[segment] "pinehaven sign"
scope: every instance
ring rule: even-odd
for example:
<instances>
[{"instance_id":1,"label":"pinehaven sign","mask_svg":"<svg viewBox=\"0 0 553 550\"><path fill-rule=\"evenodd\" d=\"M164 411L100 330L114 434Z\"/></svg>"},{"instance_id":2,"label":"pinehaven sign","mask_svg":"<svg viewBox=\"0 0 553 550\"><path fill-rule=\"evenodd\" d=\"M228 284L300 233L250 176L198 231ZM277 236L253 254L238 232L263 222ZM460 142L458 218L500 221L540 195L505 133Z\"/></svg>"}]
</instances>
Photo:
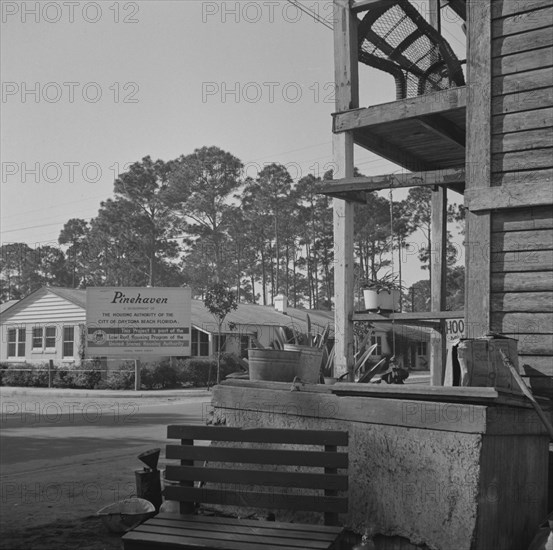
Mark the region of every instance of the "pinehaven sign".
<instances>
[{"instance_id":1,"label":"pinehaven sign","mask_svg":"<svg viewBox=\"0 0 553 550\"><path fill-rule=\"evenodd\" d=\"M191 294L190 288L172 288L156 287L152 288L126 287L92 287L87 289L87 305L86 309L87 327L87 356L126 356L141 355L164 356L190 356Z\"/></svg>"}]
</instances>

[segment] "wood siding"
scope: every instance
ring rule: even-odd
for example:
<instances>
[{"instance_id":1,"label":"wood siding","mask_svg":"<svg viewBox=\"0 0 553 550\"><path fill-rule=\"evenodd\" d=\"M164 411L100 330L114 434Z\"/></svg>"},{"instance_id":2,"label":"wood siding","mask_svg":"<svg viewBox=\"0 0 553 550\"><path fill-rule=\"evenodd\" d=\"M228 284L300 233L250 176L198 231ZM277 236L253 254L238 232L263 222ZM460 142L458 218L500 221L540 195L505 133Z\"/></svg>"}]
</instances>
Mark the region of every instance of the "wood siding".
<instances>
[{"instance_id":1,"label":"wood siding","mask_svg":"<svg viewBox=\"0 0 553 550\"><path fill-rule=\"evenodd\" d=\"M502 0L494 3L492 18L492 82L491 109L492 113L491 186L523 186L528 194L536 193L534 186L548 182L553 186L553 0L531 0L525 1ZM504 333L518 339L520 360L530 385L537 391L553 396L553 247L553 208L550 197L544 195L543 206L518 208L491 211L491 275L490 330Z\"/></svg>"}]
</instances>

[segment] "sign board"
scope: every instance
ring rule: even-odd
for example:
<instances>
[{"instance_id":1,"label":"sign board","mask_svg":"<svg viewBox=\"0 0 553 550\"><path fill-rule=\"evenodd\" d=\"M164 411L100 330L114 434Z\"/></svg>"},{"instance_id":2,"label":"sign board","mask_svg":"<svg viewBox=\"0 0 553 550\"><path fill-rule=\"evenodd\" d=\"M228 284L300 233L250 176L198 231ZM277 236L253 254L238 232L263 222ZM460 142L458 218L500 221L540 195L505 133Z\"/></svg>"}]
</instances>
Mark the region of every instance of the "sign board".
<instances>
[{"instance_id":1,"label":"sign board","mask_svg":"<svg viewBox=\"0 0 553 550\"><path fill-rule=\"evenodd\" d=\"M446 337L447 341L456 341L462 338L465 338L465 326L464 319L448 319L445 321Z\"/></svg>"},{"instance_id":2,"label":"sign board","mask_svg":"<svg viewBox=\"0 0 553 550\"><path fill-rule=\"evenodd\" d=\"M87 329L87 356L125 356L131 358L135 355L178 356L190 356L191 292L189 288L173 288L155 287L151 288L129 287L93 287L87 289L87 305L86 309Z\"/></svg>"}]
</instances>

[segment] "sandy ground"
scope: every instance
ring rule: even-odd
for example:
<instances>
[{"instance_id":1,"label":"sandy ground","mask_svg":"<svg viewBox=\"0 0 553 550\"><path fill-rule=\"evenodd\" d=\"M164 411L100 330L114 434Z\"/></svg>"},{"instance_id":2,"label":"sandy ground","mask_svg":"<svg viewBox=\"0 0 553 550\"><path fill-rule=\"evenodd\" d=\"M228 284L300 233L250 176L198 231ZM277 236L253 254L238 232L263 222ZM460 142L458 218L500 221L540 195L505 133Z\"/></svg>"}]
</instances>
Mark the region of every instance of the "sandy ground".
<instances>
[{"instance_id":1,"label":"sandy ground","mask_svg":"<svg viewBox=\"0 0 553 550\"><path fill-rule=\"evenodd\" d=\"M0 549L5 550L108 550L121 548L121 534L111 534L95 513L104 506L136 495L135 472L143 467L136 455L149 448L162 447L166 442L166 425L173 423L202 420L204 398L200 397L171 401L167 398L154 399L97 397L84 398L74 396L69 399L64 395L6 395L7 389L2 388L2 422L0 455L2 464L0 475L1 502L0 525ZM81 402L72 417L65 413L54 422L36 415L20 415L19 410L55 411L67 401ZM83 423L81 410L88 403L91 418ZM157 468L165 468L165 459L161 458ZM126 407L129 402L133 403L132 415Z\"/></svg>"}]
</instances>

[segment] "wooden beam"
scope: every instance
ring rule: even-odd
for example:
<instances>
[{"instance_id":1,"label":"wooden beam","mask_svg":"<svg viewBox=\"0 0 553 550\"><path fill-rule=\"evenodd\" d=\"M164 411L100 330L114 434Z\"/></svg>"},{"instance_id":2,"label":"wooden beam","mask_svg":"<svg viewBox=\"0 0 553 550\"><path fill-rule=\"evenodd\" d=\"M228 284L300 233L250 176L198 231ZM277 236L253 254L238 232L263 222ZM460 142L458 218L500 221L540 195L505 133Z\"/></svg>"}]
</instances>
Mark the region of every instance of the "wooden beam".
<instances>
[{"instance_id":1,"label":"wooden beam","mask_svg":"<svg viewBox=\"0 0 553 550\"><path fill-rule=\"evenodd\" d=\"M466 0L441 0L442 7L449 6L464 22L467 18L467 13Z\"/></svg>"},{"instance_id":2,"label":"wooden beam","mask_svg":"<svg viewBox=\"0 0 553 550\"><path fill-rule=\"evenodd\" d=\"M355 13L365 11L379 6L384 4L389 3L389 0L351 0L351 11Z\"/></svg>"},{"instance_id":3,"label":"wooden beam","mask_svg":"<svg viewBox=\"0 0 553 550\"><path fill-rule=\"evenodd\" d=\"M433 311L429 312L413 312L391 313L382 314L374 313L354 313L354 321L376 321L381 322L390 321L409 321L451 319L461 319L465 316L463 311Z\"/></svg>"},{"instance_id":4,"label":"wooden beam","mask_svg":"<svg viewBox=\"0 0 553 550\"><path fill-rule=\"evenodd\" d=\"M333 132L338 133L391 122L413 118L418 118L457 109L466 108L467 102L467 93L466 86L441 91L364 108L338 111L333 114Z\"/></svg>"},{"instance_id":5,"label":"wooden beam","mask_svg":"<svg viewBox=\"0 0 553 550\"><path fill-rule=\"evenodd\" d=\"M467 147L466 188L469 193L478 188L489 188L491 180L491 94L492 83L491 20L492 0L482 0L468 3L468 80L472 87L470 111L467 120ZM483 336L490 330L490 272L491 222L489 212L476 212L469 209L466 216L466 271L465 294L465 316L466 336L470 338Z\"/></svg>"},{"instance_id":6,"label":"wooden beam","mask_svg":"<svg viewBox=\"0 0 553 550\"><path fill-rule=\"evenodd\" d=\"M546 181L523 185L505 185L500 187L482 188L476 188L468 190L465 194L465 204L471 212L488 211L494 209L498 209L539 206L544 205L553 205L553 188L550 181Z\"/></svg>"},{"instance_id":7,"label":"wooden beam","mask_svg":"<svg viewBox=\"0 0 553 550\"><path fill-rule=\"evenodd\" d=\"M349 381L353 381L354 352L353 347L354 339L352 318L354 306L354 251L353 247L354 223L354 206L352 202L334 199L333 209L334 231L334 247L335 259L334 268L335 332L335 377L347 373ZM338 111L358 108L359 103L358 70L357 18L350 10L348 0L334 0L334 51L335 73L335 104ZM338 178L354 176L354 143L352 131L333 136L333 155L335 166L334 176Z\"/></svg>"},{"instance_id":8,"label":"wooden beam","mask_svg":"<svg viewBox=\"0 0 553 550\"><path fill-rule=\"evenodd\" d=\"M400 174L389 174L376 176L345 178L338 180L331 180L323 181L323 186L318 193L361 203L366 203L366 193L385 189L443 185L464 188L465 169L445 169L441 170Z\"/></svg>"},{"instance_id":9,"label":"wooden beam","mask_svg":"<svg viewBox=\"0 0 553 550\"><path fill-rule=\"evenodd\" d=\"M432 192L431 205L431 249L430 254L431 276L431 311L444 311L446 307L446 281L447 259L447 190L443 187L438 187ZM444 383L447 346L445 335L445 322L442 318L439 330L434 332L430 345L430 363L431 385L440 387Z\"/></svg>"},{"instance_id":10,"label":"wooden beam","mask_svg":"<svg viewBox=\"0 0 553 550\"><path fill-rule=\"evenodd\" d=\"M421 117L417 119L424 127L430 130L451 143L465 150L466 140L465 131L461 129L450 121L440 115L428 115L430 116Z\"/></svg>"}]
</instances>

